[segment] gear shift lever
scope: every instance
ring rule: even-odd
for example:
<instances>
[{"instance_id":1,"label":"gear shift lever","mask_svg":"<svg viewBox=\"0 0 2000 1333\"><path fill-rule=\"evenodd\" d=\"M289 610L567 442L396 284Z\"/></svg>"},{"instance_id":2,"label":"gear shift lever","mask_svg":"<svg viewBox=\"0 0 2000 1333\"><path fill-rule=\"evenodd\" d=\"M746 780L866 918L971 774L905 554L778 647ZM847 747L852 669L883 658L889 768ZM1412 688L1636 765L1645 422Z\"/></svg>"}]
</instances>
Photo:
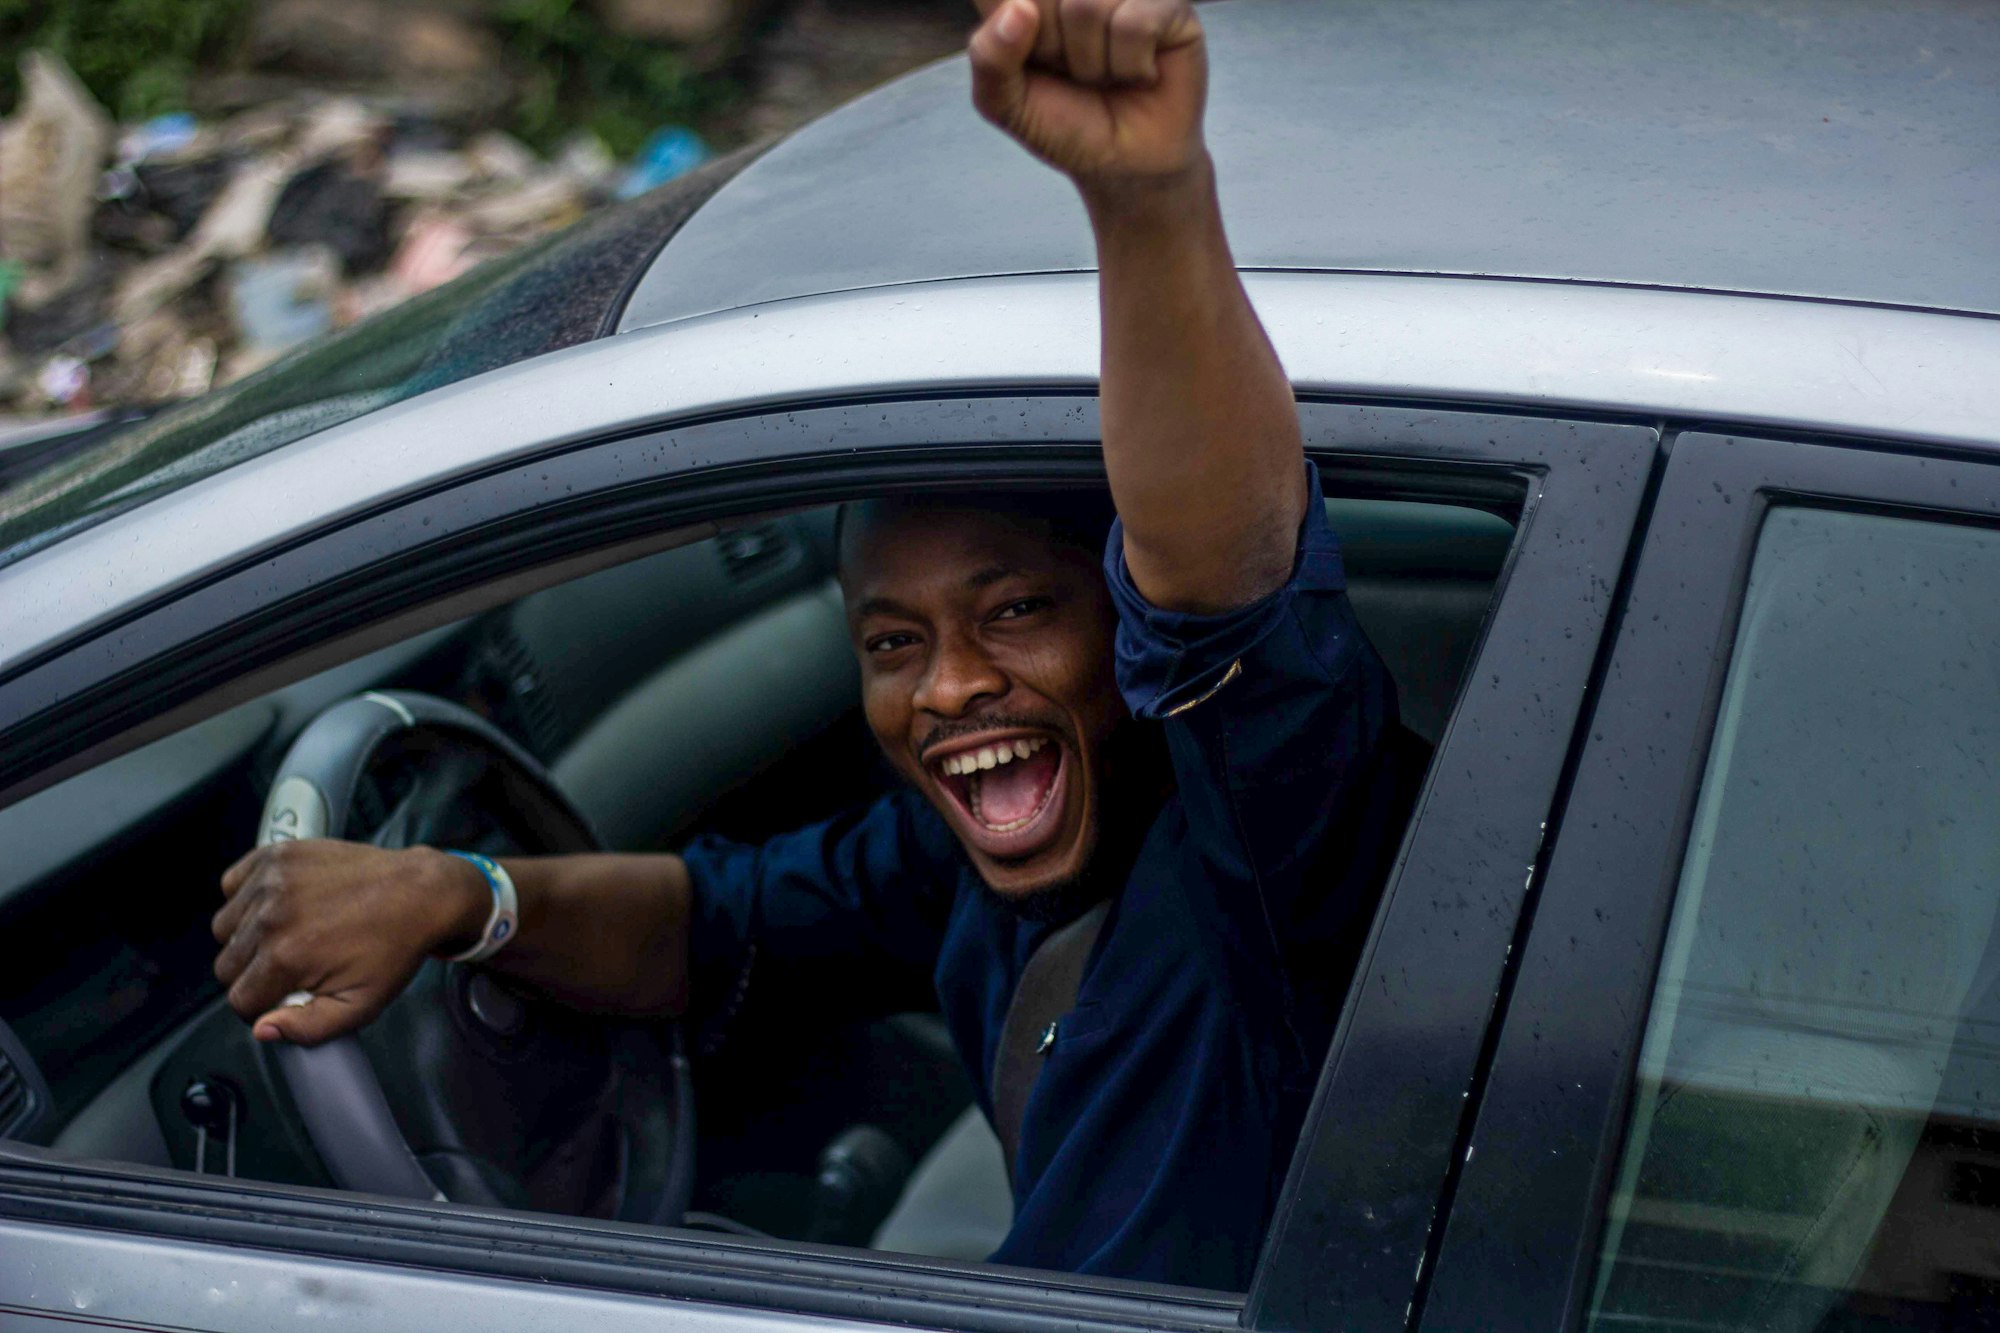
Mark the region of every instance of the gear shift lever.
<instances>
[{"instance_id":1,"label":"gear shift lever","mask_svg":"<svg viewBox=\"0 0 2000 1333\"><path fill-rule=\"evenodd\" d=\"M908 1153L888 1134L876 1126L864 1124L849 1128L830 1142L820 1157L816 1184L814 1214L805 1239L816 1242L865 1246L899 1199L914 1167Z\"/></svg>"}]
</instances>

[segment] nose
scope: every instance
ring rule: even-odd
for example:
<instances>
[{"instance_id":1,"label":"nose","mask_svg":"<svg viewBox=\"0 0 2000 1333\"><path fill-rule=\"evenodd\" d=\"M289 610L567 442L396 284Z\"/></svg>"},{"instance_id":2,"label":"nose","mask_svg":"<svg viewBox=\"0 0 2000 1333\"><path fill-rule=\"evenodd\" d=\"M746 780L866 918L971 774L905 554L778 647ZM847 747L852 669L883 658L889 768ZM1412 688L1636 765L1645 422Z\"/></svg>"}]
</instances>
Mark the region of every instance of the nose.
<instances>
[{"instance_id":1,"label":"nose","mask_svg":"<svg viewBox=\"0 0 2000 1333\"><path fill-rule=\"evenodd\" d=\"M1010 687L1008 678L977 644L961 635L951 635L938 643L912 701L919 710L944 718L962 718L978 704L1004 696Z\"/></svg>"}]
</instances>

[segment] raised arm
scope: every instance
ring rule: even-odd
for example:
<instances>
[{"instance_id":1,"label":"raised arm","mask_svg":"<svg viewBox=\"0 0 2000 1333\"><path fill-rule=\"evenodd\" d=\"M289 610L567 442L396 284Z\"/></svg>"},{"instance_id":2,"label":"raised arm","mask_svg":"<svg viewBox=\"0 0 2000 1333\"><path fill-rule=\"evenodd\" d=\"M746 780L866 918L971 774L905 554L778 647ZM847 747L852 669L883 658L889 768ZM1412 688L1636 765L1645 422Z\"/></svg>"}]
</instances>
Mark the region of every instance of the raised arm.
<instances>
[{"instance_id":1,"label":"raised arm","mask_svg":"<svg viewBox=\"0 0 2000 1333\"><path fill-rule=\"evenodd\" d=\"M985 116L1077 184L1095 233L1100 269L1103 452L1134 584L1154 605L1173 610L1212 612L1247 604L1282 585L1289 574L1306 495L1301 438L1290 386L1241 285L1224 235L1213 170L1201 133L1207 73L1203 32L1188 0L979 0L986 17L971 42L975 103Z\"/></svg>"}]
</instances>

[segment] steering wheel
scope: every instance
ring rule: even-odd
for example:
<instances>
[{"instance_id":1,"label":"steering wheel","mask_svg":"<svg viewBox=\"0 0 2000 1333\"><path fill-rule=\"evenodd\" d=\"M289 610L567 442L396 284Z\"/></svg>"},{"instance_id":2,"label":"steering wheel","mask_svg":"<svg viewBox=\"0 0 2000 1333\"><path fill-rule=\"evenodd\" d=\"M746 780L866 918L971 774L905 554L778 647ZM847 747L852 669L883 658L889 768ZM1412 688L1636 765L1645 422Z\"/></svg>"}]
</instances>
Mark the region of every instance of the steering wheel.
<instances>
[{"instance_id":1,"label":"steering wheel","mask_svg":"<svg viewBox=\"0 0 2000 1333\"><path fill-rule=\"evenodd\" d=\"M677 1225L685 1214L693 1186L694 1106L679 1027L606 1020L567 1010L483 969L432 960L367 1029L314 1047L258 1043L259 1056L273 1059L318 1154L339 1187L356 1191ZM305 727L282 761L263 814L258 843L328 836L399 847L420 843L471 848L494 854L584 852L600 848L588 824L533 757L481 717L445 700L410 692L370 692L331 706Z\"/></svg>"}]
</instances>

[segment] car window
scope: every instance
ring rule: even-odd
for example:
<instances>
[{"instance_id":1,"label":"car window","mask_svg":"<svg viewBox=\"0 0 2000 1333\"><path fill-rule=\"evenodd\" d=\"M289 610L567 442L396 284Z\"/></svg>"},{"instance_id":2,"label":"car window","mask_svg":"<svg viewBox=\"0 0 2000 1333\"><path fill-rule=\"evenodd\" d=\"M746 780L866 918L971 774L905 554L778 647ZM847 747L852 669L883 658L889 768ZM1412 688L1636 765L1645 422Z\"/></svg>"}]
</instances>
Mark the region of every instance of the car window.
<instances>
[{"instance_id":1,"label":"car window","mask_svg":"<svg viewBox=\"0 0 2000 1333\"><path fill-rule=\"evenodd\" d=\"M1973 1311L2000 1312L2000 948L2000 597L2000 531L1901 517L1776 507L1760 534L1654 997L1591 1302L1591 1326L1756 1329L1961 1327Z\"/></svg>"},{"instance_id":2,"label":"car window","mask_svg":"<svg viewBox=\"0 0 2000 1333\"><path fill-rule=\"evenodd\" d=\"M245 849L280 757L312 715L371 688L416 691L471 709L534 752L611 848L626 851L676 849L702 834L755 843L866 804L896 784L863 722L853 649L834 574L832 508L757 518L720 535L588 573L295 684L55 786L0 814L0 831L37 829L38 858L0 881L0 939L24 942L0 991L0 1022L44 1076L53 1101L40 1131L76 1156L190 1171L212 1170L215 1156L176 1098L193 1080L240 1089L245 1100L235 1171L271 1185L335 1184L290 1122L237 1018L218 1004L210 923L219 871ZM694 1201L699 1224L955 1261L983 1261L1007 1240L1014 1209L1004 1160L928 985L862 1013L826 1000L809 1013L767 997L700 1029L696 1075L704 1102ZM1326 501L1356 616L1387 664L1418 767L1443 732L1517 532L1510 517L1469 503L1336 494ZM128 855L176 866L143 939L107 926L93 907ZM611 1159L588 1155L507 1199L512 1207L600 1216ZM394 759L355 788L352 836L385 821L405 773ZM830 1204L825 1173L856 1156L871 1175L860 1200ZM462 843L501 856L516 848L475 830ZM782 993L775 971L759 980L759 997Z\"/></svg>"}]
</instances>

